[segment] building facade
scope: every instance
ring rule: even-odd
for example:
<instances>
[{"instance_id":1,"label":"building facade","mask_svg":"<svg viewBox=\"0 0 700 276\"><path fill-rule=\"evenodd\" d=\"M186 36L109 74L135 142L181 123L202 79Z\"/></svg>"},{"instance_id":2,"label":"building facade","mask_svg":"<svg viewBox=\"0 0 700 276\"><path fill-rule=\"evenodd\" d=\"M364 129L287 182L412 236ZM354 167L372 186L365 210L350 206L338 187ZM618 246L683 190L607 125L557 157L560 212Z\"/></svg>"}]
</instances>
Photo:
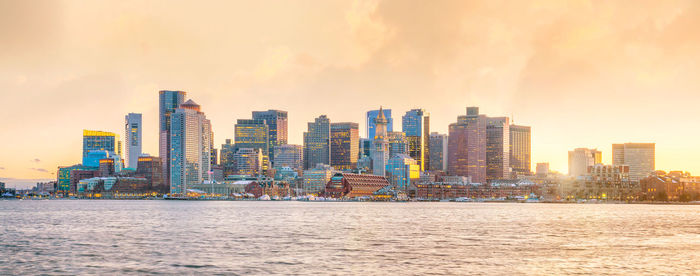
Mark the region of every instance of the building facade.
<instances>
[{"instance_id":1,"label":"building facade","mask_svg":"<svg viewBox=\"0 0 700 276\"><path fill-rule=\"evenodd\" d=\"M265 156L269 156L269 126L267 125L265 120L259 119L260 120L252 119L238 119L235 128L235 144L236 148L260 148Z\"/></svg>"},{"instance_id":2,"label":"building facade","mask_svg":"<svg viewBox=\"0 0 700 276\"><path fill-rule=\"evenodd\" d=\"M300 173L303 169L303 148L301 145L285 144L283 145L279 145L275 147L274 154L275 155L273 165L274 168L279 168L288 167Z\"/></svg>"},{"instance_id":3,"label":"building facade","mask_svg":"<svg viewBox=\"0 0 700 276\"><path fill-rule=\"evenodd\" d=\"M171 116L180 105L184 103L186 92L182 91L162 90L159 93L159 156L161 159L163 178L164 182L168 185L170 184L170 173L171 161L172 159L170 155L171 151L171 135L170 131L171 121Z\"/></svg>"},{"instance_id":4,"label":"building facade","mask_svg":"<svg viewBox=\"0 0 700 276\"><path fill-rule=\"evenodd\" d=\"M467 116L459 116L457 122L449 125L448 152L448 174L458 176L470 176L474 182L483 183L486 181L486 139L487 135L486 130L486 121L484 115L480 115L478 107L467 107Z\"/></svg>"},{"instance_id":5,"label":"building facade","mask_svg":"<svg viewBox=\"0 0 700 276\"><path fill-rule=\"evenodd\" d=\"M334 168L328 165L323 164L319 164L312 169L303 171L303 176L303 180L302 180L304 192L308 194L315 194L317 195L323 193L325 186L335 172L336 172Z\"/></svg>"},{"instance_id":6,"label":"building facade","mask_svg":"<svg viewBox=\"0 0 700 276\"><path fill-rule=\"evenodd\" d=\"M331 179L326 186L324 196L335 198L353 198L367 196L372 196L374 192L378 191L380 189L390 185L390 184L385 177L377 175L342 173L337 173L331 177Z\"/></svg>"},{"instance_id":7,"label":"building facade","mask_svg":"<svg viewBox=\"0 0 700 276\"><path fill-rule=\"evenodd\" d=\"M308 131L304 133L304 157L303 155L304 163L304 169L308 169L315 168L317 164L323 164L330 165L330 153L331 155L330 146L330 119L325 115L321 115L312 122L308 122Z\"/></svg>"},{"instance_id":8,"label":"building facade","mask_svg":"<svg viewBox=\"0 0 700 276\"><path fill-rule=\"evenodd\" d=\"M405 190L409 188L412 183L416 183L420 178L420 168L417 161L409 156L404 154L400 154L390 158L386 167L386 177L390 183L399 189Z\"/></svg>"},{"instance_id":9,"label":"building facade","mask_svg":"<svg viewBox=\"0 0 700 276\"><path fill-rule=\"evenodd\" d=\"M578 148L568 152L568 158L569 176L578 178L586 175L589 167L602 162L602 153L596 149Z\"/></svg>"},{"instance_id":10,"label":"building facade","mask_svg":"<svg viewBox=\"0 0 700 276\"><path fill-rule=\"evenodd\" d=\"M375 134L374 139L372 143L372 148L373 152L371 153L372 157L373 168L372 170L374 175L385 176L386 166L388 162L389 157L388 138L388 132L387 128L388 124L388 120L384 116L385 112L382 112L382 108L380 107L378 115L374 120L375 124Z\"/></svg>"},{"instance_id":11,"label":"building facade","mask_svg":"<svg viewBox=\"0 0 700 276\"><path fill-rule=\"evenodd\" d=\"M264 120L268 127L269 152L268 156L271 163L274 163L274 150L276 146L284 145L288 143L288 115L287 111L277 110L269 110L267 111L252 111L252 118L255 120Z\"/></svg>"},{"instance_id":12,"label":"building facade","mask_svg":"<svg viewBox=\"0 0 700 276\"><path fill-rule=\"evenodd\" d=\"M87 160L88 154L92 151L106 151L114 153L121 156L121 141L119 141L119 137L116 133L109 132L90 130L83 130L83 163L90 163L90 160Z\"/></svg>"},{"instance_id":13,"label":"building facade","mask_svg":"<svg viewBox=\"0 0 700 276\"><path fill-rule=\"evenodd\" d=\"M436 132L430 133L429 151L430 159L429 170L434 171L447 171L448 135L444 134L440 134Z\"/></svg>"},{"instance_id":14,"label":"building facade","mask_svg":"<svg viewBox=\"0 0 700 276\"><path fill-rule=\"evenodd\" d=\"M339 170L351 170L356 169L359 156L359 126L357 123L345 122L340 123L331 123L330 128L330 134L331 166Z\"/></svg>"},{"instance_id":15,"label":"building facade","mask_svg":"<svg viewBox=\"0 0 700 276\"><path fill-rule=\"evenodd\" d=\"M651 173L655 171L655 143L625 143L623 144L613 144L613 165L627 165L630 169L630 180L637 182L643 178L647 177Z\"/></svg>"},{"instance_id":16,"label":"building facade","mask_svg":"<svg viewBox=\"0 0 700 276\"><path fill-rule=\"evenodd\" d=\"M171 150L170 155L172 160L170 163L170 194L185 195L187 192L188 186L210 180L211 160L211 147L212 133L210 121L208 120L198 104L191 100L184 103L171 114L170 139Z\"/></svg>"},{"instance_id":17,"label":"building facade","mask_svg":"<svg viewBox=\"0 0 700 276\"><path fill-rule=\"evenodd\" d=\"M373 141L376 133L376 124L375 120L378 116L381 110L371 110L366 113L366 128L367 138ZM387 121L386 132L393 132L393 121L391 109L381 109L384 117Z\"/></svg>"},{"instance_id":18,"label":"building facade","mask_svg":"<svg viewBox=\"0 0 700 276\"><path fill-rule=\"evenodd\" d=\"M258 148L238 148L233 156L235 167L234 174L239 175L257 176L263 174L263 153L262 149Z\"/></svg>"},{"instance_id":19,"label":"building facade","mask_svg":"<svg viewBox=\"0 0 700 276\"><path fill-rule=\"evenodd\" d=\"M397 155L402 154L408 155L409 143L405 133L403 132L388 132L388 139L389 155L389 159Z\"/></svg>"},{"instance_id":20,"label":"building facade","mask_svg":"<svg viewBox=\"0 0 700 276\"><path fill-rule=\"evenodd\" d=\"M513 171L519 174L531 174L531 126L510 125L510 139L509 143L510 147L510 158L509 163Z\"/></svg>"},{"instance_id":21,"label":"building facade","mask_svg":"<svg viewBox=\"0 0 700 276\"><path fill-rule=\"evenodd\" d=\"M146 156L142 156L137 159L138 164L136 170L136 175L147 179L151 190L160 194L167 194L169 191L169 185L164 182L162 174L162 160L158 157Z\"/></svg>"},{"instance_id":22,"label":"building facade","mask_svg":"<svg viewBox=\"0 0 700 276\"><path fill-rule=\"evenodd\" d=\"M486 117L486 133L487 137L486 142L486 158L487 168L486 177L487 181L510 178L510 125L508 117Z\"/></svg>"},{"instance_id":23,"label":"building facade","mask_svg":"<svg viewBox=\"0 0 700 276\"><path fill-rule=\"evenodd\" d=\"M418 163L421 171L428 170L430 161L429 147L430 139L430 118L429 113L422 109L413 109L406 112L406 113L402 118L402 131L405 133L408 144L408 155Z\"/></svg>"},{"instance_id":24,"label":"building facade","mask_svg":"<svg viewBox=\"0 0 700 276\"><path fill-rule=\"evenodd\" d=\"M126 150L125 165L128 168L137 169L138 161L139 156L142 154L142 115L139 113L130 113L125 116L125 146Z\"/></svg>"}]
</instances>

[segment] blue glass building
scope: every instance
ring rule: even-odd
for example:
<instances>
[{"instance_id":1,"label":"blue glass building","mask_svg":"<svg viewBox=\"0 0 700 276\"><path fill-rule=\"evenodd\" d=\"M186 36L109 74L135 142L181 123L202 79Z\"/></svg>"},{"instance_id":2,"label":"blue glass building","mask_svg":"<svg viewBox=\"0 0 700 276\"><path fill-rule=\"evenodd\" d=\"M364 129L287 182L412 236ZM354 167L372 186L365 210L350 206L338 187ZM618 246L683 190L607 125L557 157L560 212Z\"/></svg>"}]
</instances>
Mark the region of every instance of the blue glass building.
<instances>
[{"instance_id":1,"label":"blue glass building","mask_svg":"<svg viewBox=\"0 0 700 276\"><path fill-rule=\"evenodd\" d=\"M376 124L375 120L379 114L379 110L372 110L367 112L367 119L366 123L367 137L369 140L374 139L375 134ZM383 109L384 116L388 122L386 132L393 132L393 120L391 116L391 109Z\"/></svg>"}]
</instances>

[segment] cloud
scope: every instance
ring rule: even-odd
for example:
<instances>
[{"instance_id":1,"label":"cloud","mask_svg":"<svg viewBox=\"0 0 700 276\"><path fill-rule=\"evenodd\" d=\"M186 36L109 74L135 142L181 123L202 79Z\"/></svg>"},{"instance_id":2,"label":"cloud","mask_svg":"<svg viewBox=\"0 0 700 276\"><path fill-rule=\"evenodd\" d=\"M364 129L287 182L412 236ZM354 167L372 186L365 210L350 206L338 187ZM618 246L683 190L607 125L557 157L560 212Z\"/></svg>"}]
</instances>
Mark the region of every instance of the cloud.
<instances>
[{"instance_id":1,"label":"cloud","mask_svg":"<svg viewBox=\"0 0 700 276\"><path fill-rule=\"evenodd\" d=\"M32 170L45 173L49 173L48 170L41 168L31 168L31 170Z\"/></svg>"},{"instance_id":2,"label":"cloud","mask_svg":"<svg viewBox=\"0 0 700 276\"><path fill-rule=\"evenodd\" d=\"M41 162L41 160L37 158L36 158L31 161L37 163Z\"/></svg>"},{"instance_id":3,"label":"cloud","mask_svg":"<svg viewBox=\"0 0 700 276\"><path fill-rule=\"evenodd\" d=\"M5 168L4 167L0 167L0 170L5 170Z\"/></svg>"}]
</instances>

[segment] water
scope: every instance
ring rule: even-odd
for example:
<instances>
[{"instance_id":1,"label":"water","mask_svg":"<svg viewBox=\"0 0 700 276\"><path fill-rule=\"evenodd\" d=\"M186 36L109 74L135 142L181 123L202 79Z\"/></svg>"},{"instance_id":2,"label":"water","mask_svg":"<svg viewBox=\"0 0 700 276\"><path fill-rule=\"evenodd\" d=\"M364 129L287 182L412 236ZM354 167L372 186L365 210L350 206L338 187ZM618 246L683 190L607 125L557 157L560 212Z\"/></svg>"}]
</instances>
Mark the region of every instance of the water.
<instances>
[{"instance_id":1,"label":"water","mask_svg":"<svg viewBox=\"0 0 700 276\"><path fill-rule=\"evenodd\" d=\"M601 205L446 203L370 203L258 202L132 201L67 201L0 201L0 274L356 274L531 274L536 275L551 274L698 274L700 270L700 206L654 205Z\"/></svg>"}]
</instances>

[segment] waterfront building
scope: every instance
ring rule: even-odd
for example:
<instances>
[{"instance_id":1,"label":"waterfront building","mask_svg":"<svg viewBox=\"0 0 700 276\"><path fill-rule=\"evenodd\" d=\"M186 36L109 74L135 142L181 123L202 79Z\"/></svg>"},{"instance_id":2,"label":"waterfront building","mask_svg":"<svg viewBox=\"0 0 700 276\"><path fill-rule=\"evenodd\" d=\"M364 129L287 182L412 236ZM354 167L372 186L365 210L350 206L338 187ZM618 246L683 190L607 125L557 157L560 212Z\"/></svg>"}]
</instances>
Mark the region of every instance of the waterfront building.
<instances>
[{"instance_id":1,"label":"waterfront building","mask_svg":"<svg viewBox=\"0 0 700 276\"><path fill-rule=\"evenodd\" d=\"M76 170L81 170L92 169L92 168L79 164L70 166L59 166L57 173L57 188L58 192L66 193L70 192L70 187L71 171Z\"/></svg>"},{"instance_id":2,"label":"waterfront building","mask_svg":"<svg viewBox=\"0 0 700 276\"><path fill-rule=\"evenodd\" d=\"M549 167L549 163L537 163L536 166L536 176L539 177L547 177L549 173L550 169Z\"/></svg>"},{"instance_id":3,"label":"waterfront building","mask_svg":"<svg viewBox=\"0 0 700 276\"><path fill-rule=\"evenodd\" d=\"M278 181L286 181L291 183L296 181L299 177L299 175L298 171L292 168L288 167L279 167L275 172L274 179Z\"/></svg>"},{"instance_id":4,"label":"waterfront building","mask_svg":"<svg viewBox=\"0 0 700 276\"><path fill-rule=\"evenodd\" d=\"M374 139L372 143L372 156L373 168L372 170L374 175L378 175L384 177L387 163L389 158L388 137L388 129L387 131L388 120L384 116L385 112L382 112L382 108L380 107L378 115L374 120L375 124L375 134Z\"/></svg>"},{"instance_id":5,"label":"waterfront building","mask_svg":"<svg viewBox=\"0 0 700 276\"><path fill-rule=\"evenodd\" d=\"M357 165L357 169L359 173L372 173L372 168L373 168L372 164L372 160L370 156L362 156L358 161Z\"/></svg>"},{"instance_id":6,"label":"waterfront building","mask_svg":"<svg viewBox=\"0 0 700 276\"><path fill-rule=\"evenodd\" d=\"M118 135L114 133L110 132L99 131L91 130L83 130L83 164L87 163L91 163L91 161L87 159L90 152L99 150L113 152L120 156L121 156L121 142Z\"/></svg>"},{"instance_id":7,"label":"waterfront building","mask_svg":"<svg viewBox=\"0 0 700 276\"><path fill-rule=\"evenodd\" d=\"M345 122L340 123L332 123L330 126L330 132L331 166L339 170L351 170L356 169L358 160L359 150L358 146L359 140L359 126L357 123Z\"/></svg>"},{"instance_id":8,"label":"waterfront building","mask_svg":"<svg viewBox=\"0 0 700 276\"><path fill-rule=\"evenodd\" d=\"M136 170L136 175L147 179L149 184L149 189L156 192L161 194L165 194L169 192L169 185L166 184L163 179L162 168L162 159L158 157L146 156L141 155L137 160L138 164Z\"/></svg>"},{"instance_id":9,"label":"waterfront building","mask_svg":"<svg viewBox=\"0 0 700 276\"><path fill-rule=\"evenodd\" d=\"M185 195L189 185L210 180L211 160L211 141L213 136L210 122L202 111L200 106L190 99L184 103L171 114L170 139L171 150L170 155L172 160L170 163L170 194Z\"/></svg>"},{"instance_id":10,"label":"waterfront building","mask_svg":"<svg viewBox=\"0 0 700 276\"><path fill-rule=\"evenodd\" d=\"M574 190L568 193L576 198L607 200L630 200L632 196L636 196L637 185L631 185L629 177L629 166L623 166L607 165L598 163L587 168L587 171L582 180L580 179L574 183Z\"/></svg>"},{"instance_id":11,"label":"waterfront building","mask_svg":"<svg viewBox=\"0 0 700 276\"><path fill-rule=\"evenodd\" d=\"M83 160L83 165L89 167L95 168L99 167L99 162L102 158L103 159L116 155L112 152L110 152L106 150L91 150Z\"/></svg>"},{"instance_id":12,"label":"waterfront building","mask_svg":"<svg viewBox=\"0 0 700 276\"><path fill-rule=\"evenodd\" d=\"M531 126L526 126L514 125L510 124L510 139L509 143L510 145L510 166L515 173L527 175L531 173Z\"/></svg>"},{"instance_id":13,"label":"waterfront building","mask_svg":"<svg viewBox=\"0 0 700 276\"><path fill-rule=\"evenodd\" d=\"M402 131L405 133L408 144L408 155L416 161L420 167L420 171L428 170L430 161L429 149L430 135L430 118L429 113L422 109L413 109L406 112L406 113L402 118Z\"/></svg>"},{"instance_id":14,"label":"waterfront building","mask_svg":"<svg viewBox=\"0 0 700 276\"><path fill-rule=\"evenodd\" d=\"M623 144L613 144L613 165L627 165L630 169L630 181L638 181L646 177L651 173L655 171L655 143L625 143Z\"/></svg>"},{"instance_id":15,"label":"waterfront building","mask_svg":"<svg viewBox=\"0 0 700 276\"><path fill-rule=\"evenodd\" d=\"M73 195L77 195L77 185L80 180L96 177L100 177L101 173L98 169L94 168L87 168L83 169L70 170L69 190L69 194Z\"/></svg>"},{"instance_id":16,"label":"waterfront building","mask_svg":"<svg viewBox=\"0 0 700 276\"><path fill-rule=\"evenodd\" d=\"M304 162L304 169L308 169L315 168L317 164L323 164L330 165L330 153L331 155L330 146L330 121L326 115L321 115L312 122L308 122L308 131L304 133L304 154L303 158Z\"/></svg>"},{"instance_id":17,"label":"waterfront building","mask_svg":"<svg viewBox=\"0 0 700 276\"><path fill-rule=\"evenodd\" d=\"M161 90L159 93L159 156L161 159L163 178L164 183L170 184L171 152L171 134L170 130L171 124L171 116L180 105L184 103L186 92L180 91Z\"/></svg>"},{"instance_id":18,"label":"waterfront building","mask_svg":"<svg viewBox=\"0 0 700 276\"><path fill-rule=\"evenodd\" d=\"M259 148L238 148L234 154L233 159L235 164L235 168L234 173L238 175L242 175L257 176L263 174L263 150Z\"/></svg>"},{"instance_id":19,"label":"waterfront building","mask_svg":"<svg viewBox=\"0 0 700 276\"><path fill-rule=\"evenodd\" d=\"M408 141L404 132L388 132L388 138L389 158L393 157L397 155L403 154L408 155Z\"/></svg>"},{"instance_id":20,"label":"waterfront building","mask_svg":"<svg viewBox=\"0 0 700 276\"><path fill-rule=\"evenodd\" d=\"M126 151L125 164L127 168L137 169L138 159L142 152L142 114L138 113L130 113L125 116L125 147Z\"/></svg>"},{"instance_id":21,"label":"waterfront building","mask_svg":"<svg viewBox=\"0 0 700 276\"><path fill-rule=\"evenodd\" d=\"M386 167L386 177L391 184L396 188L405 190L405 189L409 188L412 183L416 183L420 177L420 168L416 160L405 154L400 154L390 158Z\"/></svg>"},{"instance_id":22,"label":"waterfront building","mask_svg":"<svg viewBox=\"0 0 700 276\"><path fill-rule=\"evenodd\" d=\"M324 196L335 198L347 198L368 197L373 195L377 191L387 186L391 185L385 177L377 175L345 173L336 173L326 185L325 189ZM380 115L378 118L383 116Z\"/></svg>"},{"instance_id":23,"label":"waterfront building","mask_svg":"<svg viewBox=\"0 0 700 276\"><path fill-rule=\"evenodd\" d=\"M366 131L368 139L373 140L376 134L376 123L375 121L381 111L386 121L386 132L393 132L393 121L391 109L381 109L379 110L371 110L366 113Z\"/></svg>"},{"instance_id":24,"label":"waterfront building","mask_svg":"<svg viewBox=\"0 0 700 276\"><path fill-rule=\"evenodd\" d=\"M257 120L264 120L266 125L268 126L268 142L269 154L268 152L269 161L274 164L274 151L277 146L288 144L288 115L287 111L277 110L270 110L266 111L252 111L252 119Z\"/></svg>"},{"instance_id":25,"label":"waterfront building","mask_svg":"<svg viewBox=\"0 0 700 276\"><path fill-rule=\"evenodd\" d=\"M336 171L333 167L323 164L317 164L317 166L310 170L305 170L303 173L303 190L308 194L315 194L317 195L323 192L327 183Z\"/></svg>"},{"instance_id":26,"label":"waterfront building","mask_svg":"<svg viewBox=\"0 0 700 276\"><path fill-rule=\"evenodd\" d=\"M602 153L596 149L579 148L569 151L568 158L569 175L576 178L581 177L586 175L589 166L593 166L602 162Z\"/></svg>"},{"instance_id":27,"label":"waterfront building","mask_svg":"<svg viewBox=\"0 0 700 276\"><path fill-rule=\"evenodd\" d=\"M444 134L440 134L436 132L430 133L429 151L430 159L429 170L434 171L440 171L447 172L447 166L448 139L448 135Z\"/></svg>"},{"instance_id":28,"label":"waterfront building","mask_svg":"<svg viewBox=\"0 0 700 276\"><path fill-rule=\"evenodd\" d=\"M449 125L448 152L448 172L450 175L465 176L470 176L474 182L483 183L486 181L486 139L487 135L486 130L486 115L480 115L478 107L467 107L467 116L459 116L457 122Z\"/></svg>"},{"instance_id":29,"label":"waterfront building","mask_svg":"<svg viewBox=\"0 0 700 276\"><path fill-rule=\"evenodd\" d=\"M508 117L486 117L486 163L487 167L486 176L487 181L510 178L510 125Z\"/></svg>"},{"instance_id":30,"label":"waterfront building","mask_svg":"<svg viewBox=\"0 0 700 276\"><path fill-rule=\"evenodd\" d=\"M148 196L149 190L149 184L147 178L125 177L96 177L80 180L77 185L77 194L84 197L93 198L139 198Z\"/></svg>"},{"instance_id":31,"label":"waterfront building","mask_svg":"<svg viewBox=\"0 0 700 276\"><path fill-rule=\"evenodd\" d=\"M673 201L680 200L681 195L684 193L684 188L681 179L690 176L687 174L680 176L675 176L670 173L667 173L663 171L654 171L643 178L639 180L639 184L641 192L641 199L655 201Z\"/></svg>"},{"instance_id":32,"label":"waterfront building","mask_svg":"<svg viewBox=\"0 0 700 276\"><path fill-rule=\"evenodd\" d=\"M274 156L273 168L279 168L288 167L300 173L303 169L303 148L301 145L285 144L276 146L274 152L275 158Z\"/></svg>"}]
</instances>

